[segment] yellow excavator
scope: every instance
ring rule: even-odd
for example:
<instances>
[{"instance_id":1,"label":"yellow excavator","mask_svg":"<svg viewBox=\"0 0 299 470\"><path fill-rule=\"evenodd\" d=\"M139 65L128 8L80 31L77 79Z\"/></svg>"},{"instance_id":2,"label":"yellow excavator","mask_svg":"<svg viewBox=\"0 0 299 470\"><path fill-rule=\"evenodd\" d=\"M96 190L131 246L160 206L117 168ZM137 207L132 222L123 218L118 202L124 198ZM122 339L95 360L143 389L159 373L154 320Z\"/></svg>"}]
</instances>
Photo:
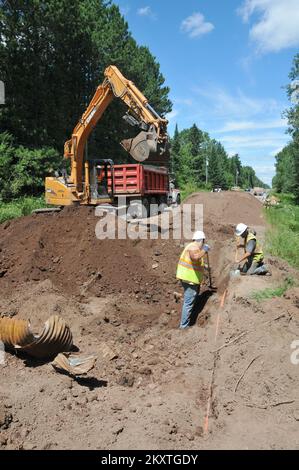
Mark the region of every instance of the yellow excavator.
<instances>
[{"instance_id":1,"label":"yellow excavator","mask_svg":"<svg viewBox=\"0 0 299 470\"><path fill-rule=\"evenodd\" d=\"M123 140L120 145L138 162L161 163L167 162L168 157L169 141L167 130L168 121L160 117L156 111L151 107L146 98L131 81L127 80L121 73L116 66L108 66L104 72L105 78L103 82L97 89L89 105L74 129L70 140L66 141L64 147L64 157L71 160L71 173L68 177L65 171L62 176L46 177L45 184L45 197L48 204L62 206L75 204L92 205L110 201L109 196L104 202L103 197L99 198L92 189L92 185L95 172L91 165L97 164L90 161L84 161L84 151L87 140L91 132L101 118L105 110L114 98L119 98L125 103L128 109L124 118L129 124L140 127L141 131L135 138ZM111 160L102 160L106 171L108 165L113 166Z\"/></svg>"}]
</instances>

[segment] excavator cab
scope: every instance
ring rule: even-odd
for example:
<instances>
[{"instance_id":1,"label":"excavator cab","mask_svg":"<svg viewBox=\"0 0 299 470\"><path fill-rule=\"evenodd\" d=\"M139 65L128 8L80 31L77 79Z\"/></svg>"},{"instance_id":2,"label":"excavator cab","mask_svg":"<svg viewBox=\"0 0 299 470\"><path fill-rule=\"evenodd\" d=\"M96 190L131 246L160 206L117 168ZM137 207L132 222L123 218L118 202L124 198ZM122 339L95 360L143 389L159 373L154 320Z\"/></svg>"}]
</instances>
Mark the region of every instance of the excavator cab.
<instances>
[{"instance_id":1,"label":"excavator cab","mask_svg":"<svg viewBox=\"0 0 299 470\"><path fill-rule=\"evenodd\" d=\"M94 159L88 161L89 167L89 173L90 195L91 201L94 201L96 203L101 203L106 202L108 203L113 202L114 196L114 162L109 159Z\"/></svg>"}]
</instances>

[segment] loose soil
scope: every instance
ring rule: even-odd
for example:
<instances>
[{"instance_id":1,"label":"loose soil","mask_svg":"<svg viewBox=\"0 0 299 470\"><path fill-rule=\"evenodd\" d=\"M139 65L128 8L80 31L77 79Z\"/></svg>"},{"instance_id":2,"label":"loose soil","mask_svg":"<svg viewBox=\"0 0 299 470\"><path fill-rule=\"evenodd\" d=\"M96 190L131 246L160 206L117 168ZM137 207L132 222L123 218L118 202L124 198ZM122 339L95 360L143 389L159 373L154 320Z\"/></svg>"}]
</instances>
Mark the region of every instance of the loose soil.
<instances>
[{"instance_id":1,"label":"loose soil","mask_svg":"<svg viewBox=\"0 0 299 470\"><path fill-rule=\"evenodd\" d=\"M281 284L288 276L298 280L298 273L281 260L269 257L267 261L273 273L272 277L243 277L231 282L229 276L234 257L233 226L239 222L245 222L256 229L260 238L264 238L265 226L261 203L249 194L223 192L219 193L198 193L190 197L186 203L202 203L204 210L204 229L212 249L210 257L215 291L211 291L206 281L198 303L193 327L185 331L178 330L182 290L175 278L176 264L185 240L98 240L94 233L99 220L93 208L66 208L60 213L27 216L0 225L0 316L30 319L34 330L39 331L50 315L57 314L65 318L72 330L76 347L84 353L97 354L97 366L86 376L75 380L54 370L49 362L38 361L25 355L6 353L5 365L0 365L0 449L257 449L299 448L299 430L298 367L291 362L292 342L299 339L299 289L295 286L282 297L258 303L251 298L252 291ZM104 351L108 346L113 352L114 360L104 355ZM207 404L211 394L211 405L207 427ZM223 308L219 304L225 292L226 296Z\"/></svg>"}]
</instances>

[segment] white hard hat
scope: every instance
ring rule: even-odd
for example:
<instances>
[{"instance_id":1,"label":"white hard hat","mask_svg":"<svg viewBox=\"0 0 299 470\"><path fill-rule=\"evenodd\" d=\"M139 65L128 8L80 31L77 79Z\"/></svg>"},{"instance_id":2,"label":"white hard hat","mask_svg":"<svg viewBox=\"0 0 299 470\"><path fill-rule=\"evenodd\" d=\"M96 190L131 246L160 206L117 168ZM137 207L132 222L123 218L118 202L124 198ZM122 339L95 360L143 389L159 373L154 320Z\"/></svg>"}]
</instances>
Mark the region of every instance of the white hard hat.
<instances>
[{"instance_id":1,"label":"white hard hat","mask_svg":"<svg viewBox=\"0 0 299 470\"><path fill-rule=\"evenodd\" d=\"M235 231L235 235L237 236L241 236L248 228L248 226L242 223L239 223L236 227Z\"/></svg>"},{"instance_id":2,"label":"white hard hat","mask_svg":"<svg viewBox=\"0 0 299 470\"><path fill-rule=\"evenodd\" d=\"M192 239L193 240L202 240L206 238L204 232L202 231L198 231L194 232Z\"/></svg>"}]
</instances>

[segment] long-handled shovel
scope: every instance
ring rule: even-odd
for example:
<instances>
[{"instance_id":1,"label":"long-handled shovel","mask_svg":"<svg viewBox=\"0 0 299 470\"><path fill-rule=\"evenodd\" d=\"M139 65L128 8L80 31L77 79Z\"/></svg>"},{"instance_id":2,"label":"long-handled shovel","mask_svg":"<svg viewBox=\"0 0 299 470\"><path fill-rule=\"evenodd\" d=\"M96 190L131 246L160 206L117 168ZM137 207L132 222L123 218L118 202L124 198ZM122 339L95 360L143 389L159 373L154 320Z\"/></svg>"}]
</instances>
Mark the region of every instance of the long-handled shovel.
<instances>
[{"instance_id":1,"label":"long-handled shovel","mask_svg":"<svg viewBox=\"0 0 299 470\"><path fill-rule=\"evenodd\" d=\"M238 263L237 265L238 253L238 241L236 240L235 258L235 262L234 263L233 268L230 272L230 278L232 279L240 276L240 271Z\"/></svg>"},{"instance_id":2,"label":"long-handled shovel","mask_svg":"<svg viewBox=\"0 0 299 470\"><path fill-rule=\"evenodd\" d=\"M214 286L213 287L212 279L210 263L209 258L209 254L208 252L206 253L207 259L208 269L209 281L209 285L208 287L213 290L214 290L218 289Z\"/></svg>"}]
</instances>

